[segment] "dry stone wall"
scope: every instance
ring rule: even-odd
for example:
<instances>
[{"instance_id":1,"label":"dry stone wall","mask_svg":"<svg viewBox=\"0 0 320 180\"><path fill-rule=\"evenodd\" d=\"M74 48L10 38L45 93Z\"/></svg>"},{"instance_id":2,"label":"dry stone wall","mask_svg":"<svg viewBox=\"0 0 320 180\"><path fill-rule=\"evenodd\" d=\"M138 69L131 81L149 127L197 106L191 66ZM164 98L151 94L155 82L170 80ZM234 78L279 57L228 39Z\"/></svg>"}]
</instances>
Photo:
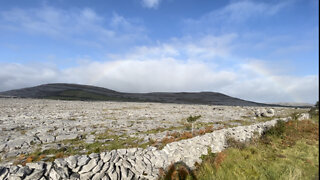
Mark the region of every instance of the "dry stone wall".
<instances>
[{"instance_id":1,"label":"dry stone wall","mask_svg":"<svg viewBox=\"0 0 320 180\"><path fill-rule=\"evenodd\" d=\"M181 161L193 169L195 162L201 163L201 155L208 155L208 147L214 153L219 152L227 147L226 139L231 137L239 141L247 141L256 135L261 135L267 129L275 125L280 120L287 121L291 119L287 118L282 118L247 126L241 126L219 130L200 136L167 144L163 149L159 150L154 147L149 147L146 149L137 148L113 150L109 152L104 152L99 154L81 155L71 156L64 159L57 159L53 162L46 162L28 163L24 166L18 165L19 166L0 167L0 179L11 180L27 179L34 180L38 179L42 180L79 179L91 179L96 180L101 179L105 180L130 179L157 179L160 168L166 168L172 163Z\"/></svg>"}]
</instances>

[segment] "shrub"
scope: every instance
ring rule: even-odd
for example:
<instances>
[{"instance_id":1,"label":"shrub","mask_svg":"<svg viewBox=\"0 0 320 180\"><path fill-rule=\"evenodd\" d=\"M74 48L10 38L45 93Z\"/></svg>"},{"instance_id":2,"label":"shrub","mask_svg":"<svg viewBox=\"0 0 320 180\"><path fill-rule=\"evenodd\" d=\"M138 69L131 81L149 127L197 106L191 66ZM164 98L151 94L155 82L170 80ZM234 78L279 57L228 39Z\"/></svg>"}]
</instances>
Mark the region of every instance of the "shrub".
<instances>
[{"instance_id":1,"label":"shrub","mask_svg":"<svg viewBox=\"0 0 320 180\"><path fill-rule=\"evenodd\" d=\"M243 149L248 145L244 142L241 142L234 139L235 138L228 137L227 140L228 147L230 147L239 149Z\"/></svg>"},{"instance_id":2,"label":"shrub","mask_svg":"<svg viewBox=\"0 0 320 180\"><path fill-rule=\"evenodd\" d=\"M285 122L283 121L277 121L276 125L273 127L272 127L264 132L264 135L267 136L272 136L279 137L283 136L283 135L285 131Z\"/></svg>"},{"instance_id":3,"label":"shrub","mask_svg":"<svg viewBox=\"0 0 320 180\"><path fill-rule=\"evenodd\" d=\"M196 180L196 177L190 168L183 162L177 162L173 164L171 164L168 168L168 169L164 174L163 172L163 176L158 179L165 180L186 180L188 176L189 177L188 179L192 178L190 179Z\"/></svg>"},{"instance_id":4,"label":"shrub","mask_svg":"<svg viewBox=\"0 0 320 180\"><path fill-rule=\"evenodd\" d=\"M192 135L193 133L193 123L201 117L201 115L196 115L198 116L190 116L187 118L187 122L192 124Z\"/></svg>"},{"instance_id":5,"label":"shrub","mask_svg":"<svg viewBox=\"0 0 320 180\"><path fill-rule=\"evenodd\" d=\"M198 116L190 116L187 118L187 122L192 123L199 119L200 117L201 119L201 115L196 115Z\"/></svg>"},{"instance_id":6,"label":"shrub","mask_svg":"<svg viewBox=\"0 0 320 180\"><path fill-rule=\"evenodd\" d=\"M192 133L189 132L185 132L180 135L180 139L188 139L193 137Z\"/></svg>"}]
</instances>

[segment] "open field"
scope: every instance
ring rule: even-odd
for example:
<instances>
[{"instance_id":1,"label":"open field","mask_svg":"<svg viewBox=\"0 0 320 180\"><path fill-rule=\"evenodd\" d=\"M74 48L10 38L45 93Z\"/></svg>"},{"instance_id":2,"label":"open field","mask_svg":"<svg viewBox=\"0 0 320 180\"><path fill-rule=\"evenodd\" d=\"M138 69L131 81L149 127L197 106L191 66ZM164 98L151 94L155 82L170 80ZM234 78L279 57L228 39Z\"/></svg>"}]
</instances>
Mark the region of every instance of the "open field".
<instances>
[{"instance_id":1,"label":"open field","mask_svg":"<svg viewBox=\"0 0 320 180\"><path fill-rule=\"evenodd\" d=\"M16 99L4 98L0 100L0 150L1 164L24 163L27 161L48 160L75 154L86 154L108 150L135 147L140 147L144 148L151 145L160 148L164 145L171 142L192 137L223 128L249 124L272 119L269 117L256 117L255 111L260 110L261 112L267 108L254 107L195 105L149 103L107 102L60 101L54 100ZM303 112L307 109L281 108L274 108L274 117L285 117L294 112ZM198 117L192 126L187 120L189 117Z\"/></svg>"}]
</instances>

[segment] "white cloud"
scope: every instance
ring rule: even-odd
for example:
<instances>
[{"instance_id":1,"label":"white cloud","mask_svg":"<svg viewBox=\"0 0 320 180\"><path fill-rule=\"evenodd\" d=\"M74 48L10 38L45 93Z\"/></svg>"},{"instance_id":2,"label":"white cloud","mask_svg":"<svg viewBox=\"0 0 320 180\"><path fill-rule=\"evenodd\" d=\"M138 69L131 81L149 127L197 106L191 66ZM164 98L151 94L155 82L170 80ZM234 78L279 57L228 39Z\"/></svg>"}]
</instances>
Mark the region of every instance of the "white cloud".
<instances>
[{"instance_id":1,"label":"white cloud","mask_svg":"<svg viewBox=\"0 0 320 180\"><path fill-rule=\"evenodd\" d=\"M141 2L144 7L151 8L157 8L159 5L161 1L162 0L142 0Z\"/></svg>"},{"instance_id":2,"label":"white cloud","mask_svg":"<svg viewBox=\"0 0 320 180\"><path fill-rule=\"evenodd\" d=\"M52 66L47 65L43 64L32 64L26 65L15 63L0 63L1 68L0 75L0 91L18 88L33 86L36 84L41 84L43 83L57 81L55 80L59 79L60 74L59 70Z\"/></svg>"},{"instance_id":3,"label":"white cloud","mask_svg":"<svg viewBox=\"0 0 320 180\"><path fill-rule=\"evenodd\" d=\"M222 9L215 12L210 12L212 13L207 16L211 16L215 18L226 20L233 23L242 22L250 18L254 18L258 16L268 16L273 15L277 13L283 8L289 4L289 1L282 1L276 4L269 4L261 2L247 1L237 1L235 2L230 4Z\"/></svg>"},{"instance_id":4,"label":"white cloud","mask_svg":"<svg viewBox=\"0 0 320 180\"><path fill-rule=\"evenodd\" d=\"M234 82L230 88L223 90L230 94L254 101L254 100L258 99L263 102L305 102L314 103L319 98L318 94L319 90L319 79L318 75L308 75L302 76L288 75L285 73L281 73L280 69L288 70L284 67L289 65L287 63L280 67L278 64L267 63L267 61L257 60L251 60L244 63L238 65L239 68L237 72L238 78L237 82Z\"/></svg>"},{"instance_id":5,"label":"white cloud","mask_svg":"<svg viewBox=\"0 0 320 180\"><path fill-rule=\"evenodd\" d=\"M123 43L130 43L147 39L144 27L140 21L129 19L115 13L109 17L103 17L98 14L92 9L88 8L67 10L54 8L49 6L45 6L38 8L24 9L18 8L7 11L0 12L0 29L23 32L30 34L38 35L40 34L55 38L66 39L74 41L76 43L88 45L93 44L96 46L105 47L106 44L111 44L115 45Z\"/></svg>"},{"instance_id":6,"label":"white cloud","mask_svg":"<svg viewBox=\"0 0 320 180\"><path fill-rule=\"evenodd\" d=\"M229 4L220 9L216 9L211 11L196 19L185 19L184 24L186 25L186 29L189 30L196 29L197 32L216 31L220 31L224 32L228 29L233 31L235 27L239 28L239 24L245 24L246 21L263 17L269 17L274 15L280 12L284 8L290 5L294 1L287 0L274 3L268 3L256 1L246 0L241 0L239 1L233 1Z\"/></svg>"},{"instance_id":7,"label":"white cloud","mask_svg":"<svg viewBox=\"0 0 320 180\"><path fill-rule=\"evenodd\" d=\"M230 54L231 49L232 51L232 43L237 37L237 35L233 33L234 34L226 34L221 36L217 36L209 35L197 37L190 37L176 38L164 43L158 43L153 46L139 46L134 48L130 52L126 54L115 58L121 58L143 60L147 60L163 58L173 58L183 60L207 61L211 61L215 58L227 58Z\"/></svg>"}]
</instances>

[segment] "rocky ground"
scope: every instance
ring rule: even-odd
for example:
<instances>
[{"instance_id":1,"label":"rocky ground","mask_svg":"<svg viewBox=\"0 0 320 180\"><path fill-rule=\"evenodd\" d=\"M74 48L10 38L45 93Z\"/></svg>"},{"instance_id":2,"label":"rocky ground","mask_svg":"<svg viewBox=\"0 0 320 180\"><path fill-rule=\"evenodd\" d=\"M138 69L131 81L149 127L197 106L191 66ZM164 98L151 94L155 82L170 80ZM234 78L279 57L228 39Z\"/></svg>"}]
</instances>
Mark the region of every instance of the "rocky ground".
<instances>
[{"instance_id":1,"label":"rocky ground","mask_svg":"<svg viewBox=\"0 0 320 180\"><path fill-rule=\"evenodd\" d=\"M108 150L125 148L155 146L161 149L161 143L168 143L177 140L189 138L198 135L224 128L242 125L249 125L255 123L269 120L273 117L286 117L294 112L299 112L308 111L305 109L274 107L270 108L262 107L218 106L150 103L114 102L94 102L22 99L0 98L0 165L22 164L39 160L52 160L59 157L65 157L69 155L82 154L99 153ZM193 127L187 120L194 119L195 121Z\"/></svg>"}]
</instances>

